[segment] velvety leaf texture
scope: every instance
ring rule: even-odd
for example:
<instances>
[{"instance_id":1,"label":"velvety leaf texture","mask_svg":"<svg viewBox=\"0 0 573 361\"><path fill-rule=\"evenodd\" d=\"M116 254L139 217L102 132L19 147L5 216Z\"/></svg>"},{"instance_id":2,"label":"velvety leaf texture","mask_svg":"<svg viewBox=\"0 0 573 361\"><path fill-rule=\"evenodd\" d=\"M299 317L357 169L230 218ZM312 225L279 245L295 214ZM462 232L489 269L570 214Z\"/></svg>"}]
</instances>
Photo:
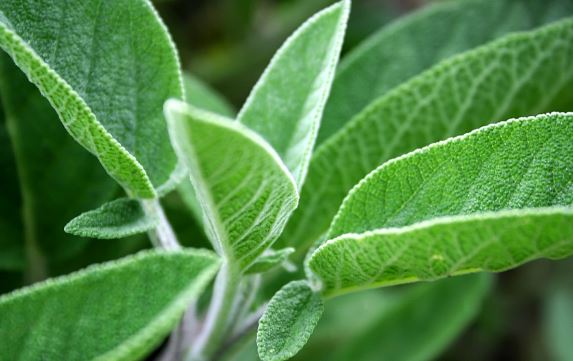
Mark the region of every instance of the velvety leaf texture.
<instances>
[{"instance_id":1,"label":"velvety leaf texture","mask_svg":"<svg viewBox=\"0 0 573 361\"><path fill-rule=\"evenodd\" d=\"M336 132L372 101L414 76L429 68L438 62L458 53L469 50L511 32L533 29L544 24L573 14L573 2L560 0L456 0L430 5L419 11L401 18L378 31L344 57L339 66L325 110L317 142L321 143Z\"/></svg>"},{"instance_id":2,"label":"velvety leaf texture","mask_svg":"<svg viewBox=\"0 0 573 361\"><path fill-rule=\"evenodd\" d=\"M491 288L491 275L479 274L442 280L428 284L421 285L408 291L395 305L373 321L371 326L359 333L353 335L352 341L339 347L333 361L379 361L382 354L385 359L395 361L420 361L437 359L440 354L480 312L482 303Z\"/></svg>"},{"instance_id":3,"label":"velvety leaf texture","mask_svg":"<svg viewBox=\"0 0 573 361\"><path fill-rule=\"evenodd\" d=\"M372 170L387 160L439 140L469 131L489 123L514 117L535 114L548 110L568 109L573 102L573 93L567 90L573 86L573 68L569 66L573 61L573 20L565 20L534 31L513 34L487 45L447 60L383 96L358 115L334 136L320 146L317 150L310 165L309 176L301 193L301 204L284 233L283 240L279 245L296 244L296 249L302 251L327 231L329 224L347 193L357 182Z\"/></svg>"},{"instance_id":4,"label":"velvety leaf texture","mask_svg":"<svg viewBox=\"0 0 573 361\"><path fill-rule=\"evenodd\" d=\"M68 221L84 210L94 208L110 200L119 190L117 185L98 164L97 160L80 146L66 133L49 103L5 54L0 54L0 99L4 105L9 141L13 149L16 168L2 168L7 177L15 177L21 186L13 193L6 193L6 197L21 198L21 208L10 210L11 215L2 219L7 220L22 216L21 225L24 238L28 248L34 248L46 258L47 266L62 260L75 256L86 244L86 240L64 233L64 227ZM9 207L16 207L19 202L5 204ZM2 237L10 237L9 233L2 232Z\"/></svg>"},{"instance_id":5,"label":"velvety leaf texture","mask_svg":"<svg viewBox=\"0 0 573 361\"><path fill-rule=\"evenodd\" d=\"M140 360L158 345L178 321L192 300L196 299L218 268L219 263L215 255L209 252L188 250L181 252L145 252L117 261L91 267L70 275L50 280L0 297L0 317L2 324L0 331L1 358L8 360Z\"/></svg>"},{"instance_id":6,"label":"velvety leaf texture","mask_svg":"<svg viewBox=\"0 0 573 361\"><path fill-rule=\"evenodd\" d=\"M479 271L501 271L540 257L561 258L573 253L573 208L569 208L573 201L571 170L573 166L573 114L554 113L504 122L483 128L463 136L432 145L386 163L371 173L353 189L345 200L328 233L329 240L313 254L309 263L311 270L323 280L327 292L340 292L357 287L367 287L433 279L455 274Z\"/></svg>"},{"instance_id":7,"label":"velvety leaf texture","mask_svg":"<svg viewBox=\"0 0 573 361\"><path fill-rule=\"evenodd\" d=\"M275 250L269 249L254 262L245 272L247 274L253 274L267 272L275 267L280 265L286 261L290 255L294 252L294 248L283 248L285 249Z\"/></svg>"},{"instance_id":8,"label":"velvety leaf texture","mask_svg":"<svg viewBox=\"0 0 573 361\"><path fill-rule=\"evenodd\" d=\"M177 101L169 101L166 106L166 113L170 126L170 133L179 155L188 167L195 190L203 211L206 230L216 249L244 269L248 266L271 245L281 232L288 217L297 205L298 196L295 184L290 174L274 150L258 135L239 123L230 121L215 114L202 111Z\"/></svg>"},{"instance_id":9,"label":"velvety leaf texture","mask_svg":"<svg viewBox=\"0 0 573 361\"><path fill-rule=\"evenodd\" d=\"M105 204L99 208L82 214L69 222L65 227L65 231L72 234L84 237L89 237L103 239L109 239L120 238L140 233L146 232L156 227L158 220L146 214L139 201L131 199L123 198Z\"/></svg>"},{"instance_id":10,"label":"velvety leaf texture","mask_svg":"<svg viewBox=\"0 0 573 361\"><path fill-rule=\"evenodd\" d=\"M148 1L142 0L99 1L93 0L53 1L45 0L3 0L0 4L0 45L49 100L69 133L88 150L96 155L109 174L135 196L146 198L153 197L157 188L160 193L173 186L177 159L170 145L162 110L163 102L170 97L181 97L183 93L176 52L163 25Z\"/></svg>"},{"instance_id":11,"label":"velvety leaf texture","mask_svg":"<svg viewBox=\"0 0 573 361\"><path fill-rule=\"evenodd\" d=\"M304 180L325 104L330 91L344 36L350 8L350 0L344 0L318 13L301 26L285 43L277 52L252 92L238 116L238 120L263 136L276 150L292 173L299 188Z\"/></svg>"},{"instance_id":12,"label":"velvety leaf texture","mask_svg":"<svg viewBox=\"0 0 573 361\"><path fill-rule=\"evenodd\" d=\"M285 286L273 296L263 316L259 322L259 326L257 334L257 345L259 355L262 361L282 361L291 358L307 343L322 314L324 307L321 297L311 289L306 281L293 281Z\"/></svg>"}]
</instances>

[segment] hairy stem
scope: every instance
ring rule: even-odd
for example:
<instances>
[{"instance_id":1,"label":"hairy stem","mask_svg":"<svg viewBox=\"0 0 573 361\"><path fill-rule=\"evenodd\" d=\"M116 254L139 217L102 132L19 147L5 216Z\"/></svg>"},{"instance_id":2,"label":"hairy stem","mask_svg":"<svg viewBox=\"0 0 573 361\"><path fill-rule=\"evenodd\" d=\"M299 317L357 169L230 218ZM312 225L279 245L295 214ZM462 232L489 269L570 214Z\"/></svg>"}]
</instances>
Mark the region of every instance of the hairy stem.
<instances>
[{"instance_id":1,"label":"hairy stem","mask_svg":"<svg viewBox=\"0 0 573 361\"><path fill-rule=\"evenodd\" d=\"M207 361L217 350L222 343L229 330L229 321L231 318L238 293L240 281L240 272L227 261L226 261L221 268L217 277L213 294L211 301L202 330L194 341L191 349L188 354L187 361Z\"/></svg>"},{"instance_id":2,"label":"hairy stem","mask_svg":"<svg viewBox=\"0 0 573 361\"><path fill-rule=\"evenodd\" d=\"M181 247L171 226L165 215L165 214L161 205L157 199L151 200L142 200L141 203L146 214L158 219L158 225L152 230L148 232L149 236L154 247L172 251L180 250Z\"/></svg>"}]
</instances>

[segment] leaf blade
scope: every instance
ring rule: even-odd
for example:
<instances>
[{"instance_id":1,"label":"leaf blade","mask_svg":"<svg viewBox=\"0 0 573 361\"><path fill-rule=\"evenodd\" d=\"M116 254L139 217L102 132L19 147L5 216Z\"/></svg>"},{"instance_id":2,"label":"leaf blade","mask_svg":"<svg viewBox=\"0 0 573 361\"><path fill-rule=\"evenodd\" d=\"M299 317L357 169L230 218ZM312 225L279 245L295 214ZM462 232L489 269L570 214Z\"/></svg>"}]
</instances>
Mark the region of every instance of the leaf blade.
<instances>
[{"instance_id":1,"label":"leaf blade","mask_svg":"<svg viewBox=\"0 0 573 361\"><path fill-rule=\"evenodd\" d=\"M44 357L65 358L71 360L100 359L136 360L144 356L155 347L176 323L185 310L190 300L194 299L216 272L218 262L215 256L208 252L199 251L169 252L145 252L117 261L92 267L76 273L13 292L0 298L0 311L4 324L9 326L1 329L4 356L26 360ZM58 310L71 316L77 311L76 317L60 318ZM33 344L28 342L31 337L35 338ZM147 286L150 281L155 287ZM118 304L117 298L124 300ZM103 321L107 327L101 328ZM23 322L27 318L31 322Z\"/></svg>"},{"instance_id":2,"label":"leaf blade","mask_svg":"<svg viewBox=\"0 0 573 361\"><path fill-rule=\"evenodd\" d=\"M166 105L166 113L170 126L170 131L177 151L189 169L191 180L194 185L197 197L202 206L207 233L219 253L238 263L241 269L245 269L274 242L284 227L285 222L298 203L298 194L292 177L274 150L255 133L236 122L231 122L217 115L199 110L177 101L169 101Z\"/></svg>"},{"instance_id":3,"label":"leaf blade","mask_svg":"<svg viewBox=\"0 0 573 361\"><path fill-rule=\"evenodd\" d=\"M299 188L303 183L324 108L330 89L341 48L350 9L350 1L344 0L318 13L302 25L283 45L278 51L254 88L238 116L239 121L262 135L277 151L293 175Z\"/></svg>"},{"instance_id":4,"label":"leaf blade","mask_svg":"<svg viewBox=\"0 0 573 361\"><path fill-rule=\"evenodd\" d=\"M257 347L260 358L264 361L282 361L291 358L307 343L322 314L324 307L321 297L310 288L306 281L293 281L285 286L273 296L263 316L259 322L259 327L257 333Z\"/></svg>"},{"instance_id":5,"label":"leaf blade","mask_svg":"<svg viewBox=\"0 0 573 361\"><path fill-rule=\"evenodd\" d=\"M571 178L568 170L573 166L572 149L573 113L553 113L539 116L517 119L484 127L466 135L435 144L386 163L371 173L350 192L334 221L328 234L329 241L313 254L310 261L310 268L328 283L327 289L336 288L341 279L353 284L350 267L339 276L328 275L324 268L340 264L324 257L339 246L335 253L342 255L357 254L362 246L364 253L361 262L353 262L355 276L362 263L370 268L372 281L381 284L391 284L419 280L435 279L450 274L460 274L480 270L501 271L539 257L556 258L566 257L572 249L573 229L566 224L571 215ZM365 275L357 282L367 287L368 279ZM411 266L402 263L407 259ZM553 232L552 227L561 227Z\"/></svg>"}]
</instances>

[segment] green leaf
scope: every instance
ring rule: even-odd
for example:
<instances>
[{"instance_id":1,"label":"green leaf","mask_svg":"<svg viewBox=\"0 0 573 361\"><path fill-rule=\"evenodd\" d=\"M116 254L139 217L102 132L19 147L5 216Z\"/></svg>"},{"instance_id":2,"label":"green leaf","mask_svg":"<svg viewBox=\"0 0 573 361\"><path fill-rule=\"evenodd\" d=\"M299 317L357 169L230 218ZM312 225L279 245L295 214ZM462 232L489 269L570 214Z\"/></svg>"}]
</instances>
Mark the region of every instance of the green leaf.
<instances>
[{"instance_id":1,"label":"green leaf","mask_svg":"<svg viewBox=\"0 0 573 361\"><path fill-rule=\"evenodd\" d=\"M558 0L498 0L494 1L474 0L461 0L433 4L411 15L400 18L371 36L342 59L332 87L330 96L324 111L323 119L317 140L318 145L334 134L372 101L442 60L486 43L510 32L528 30L569 15L573 14L573 2Z\"/></svg>"},{"instance_id":2,"label":"green leaf","mask_svg":"<svg viewBox=\"0 0 573 361\"><path fill-rule=\"evenodd\" d=\"M94 266L70 275L50 280L0 297L0 318L2 322L0 337L3 358L25 360L53 359L78 360L140 360L156 347L177 323L191 301L197 298L217 270L219 262L211 252L189 250L180 252L144 252L121 260Z\"/></svg>"},{"instance_id":3,"label":"green leaf","mask_svg":"<svg viewBox=\"0 0 573 361\"><path fill-rule=\"evenodd\" d=\"M280 361L289 359L297 353L307 342L321 317L324 307L321 297L311 289L306 281L292 281L275 294L269 303L267 309L259 322L259 326L257 334L257 344L259 356L263 361Z\"/></svg>"},{"instance_id":4,"label":"green leaf","mask_svg":"<svg viewBox=\"0 0 573 361\"><path fill-rule=\"evenodd\" d=\"M238 122L232 122L215 114L199 110L174 99L166 104L166 113L172 138L179 156L187 166L199 201L202 208L207 233L218 252L243 269L247 267L273 243L283 229L287 219L298 203L298 196L294 180L274 150L261 137Z\"/></svg>"},{"instance_id":5,"label":"green leaf","mask_svg":"<svg viewBox=\"0 0 573 361\"><path fill-rule=\"evenodd\" d=\"M210 111L214 113L220 114L231 118L235 116L235 112L232 107L225 98L224 98L213 89L210 86L191 74L185 73L183 76L183 82L185 90L185 101L190 104L198 108Z\"/></svg>"},{"instance_id":6,"label":"green leaf","mask_svg":"<svg viewBox=\"0 0 573 361\"><path fill-rule=\"evenodd\" d=\"M266 272L283 263L288 260L288 257L295 251L294 248L289 247L284 249L276 250L269 249L258 258L245 272L247 274L253 274Z\"/></svg>"},{"instance_id":7,"label":"green leaf","mask_svg":"<svg viewBox=\"0 0 573 361\"><path fill-rule=\"evenodd\" d=\"M182 88L176 52L164 26L147 0L98 1L94 0L75 0L67 2L58 2L38 0L3 0L0 4L0 48L7 52L18 66L49 100L69 133L83 146L97 156L107 172L134 197L149 198L166 191L175 184L177 159L171 147L162 111L163 102L170 97L182 97Z\"/></svg>"},{"instance_id":8,"label":"green leaf","mask_svg":"<svg viewBox=\"0 0 573 361\"><path fill-rule=\"evenodd\" d=\"M58 120L57 115L48 102L4 54L0 54L0 96L6 116L6 125L14 154L17 171L13 168L5 168L10 176L17 177L21 186L8 196L12 199L5 205L10 208L10 216L2 218L6 220L21 216L21 224L27 250L36 250L44 260L48 268L60 261L74 256L85 247L88 241L65 233L64 226L72 218L84 210L93 208L112 199L117 192L119 187L98 164L97 160L76 143L65 131ZM9 233L2 233L2 237L9 237ZM13 209L21 203L19 210Z\"/></svg>"},{"instance_id":9,"label":"green leaf","mask_svg":"<svg viewBox=\"0 0 573 361\"><path fill-rule=\"evenodd\" d=\"M549 110L570 109L568 105L573 104L573 93L566 90L573 86L573 68L568 66L573 60L573 20L567 20L534 31L514 34L477 49L447 60L399 87L374 102L335 135L317 149L310 166L309 176L301 193L300 211L295 212L283 236L280 246L295 245L297 250L304 251L327 231L329 224L347 193L356 183L372 170L387 160L439 140L464 133L489 123L503 120L516 116L525 116Z\"/></svg>"},{"instance_id":10,"label":"green leaf","mask_svg":"<svg viewBox=\"0 0 573 361\"><path fill-rule=\"evenodd\" d=\"M491 276L486 274L479 274L442 280L434 283L421 285L410 290L390 309L382 313L378 318L373 321L371 326L359 333L353 335L352 341L337 348L333 361L378 361L383 354L385 359L396 361L413 361L437 359L440 354L469 324L480 311L482 302L491 288Z\"/></svg>"},{"instance_id":11,"label":"green leaf","mask_svg":"<svg viewBox=\"0 0 573 361\"><path fill-rule=\"evenodd\" d=\"M281 157L293 175L298 187L304 182L323 110L330 91L344 36L350 8L350 0L344 0L318 13L302 25L279 49L255 87L238 115L238 120L260 134L271 144Z\"/></svg>"},{"instance_id":12,"label":"green leaf","mask_svg":"<svg viewBox=\"0 0 573 361\"><path fill-rule=\"evenodd\" d=\"M485 127L463 136L438 143L388 162L371 173L349 193L333 222L327 236L329 240L315 251L309 262L309 267L323 282L327 294L346 292L352 289L435 279L451 275L480 271L502 271L540 257L555 259L565 257L573 253L573 208L568 208L573 202L571 170L573 166L573 113L562 114L555 113L509 121Z\"/></svg>"},{"instance_id":13,"label":"green leaf","mask_svg":"<svg viewBox=\"0 0 573 361\"><path fill-rule=\"evenodd\" d=\"M14 209L20 209L21 205L21 194L18 182L18 176L11 142L6 127L5 115L0 101L0 170L0 189L3 189L0 193L0 270L7 270L11 271L24 269L25 263L23 226L20 212L15 212Z\"/></svg>"},{"instance_id":14,"label":"green leaf","mask_svg":"<svg viewBox=\"0 0 573 361\"><path fill-rule=\"evenodd\" d=\"M139 201L126 198L121 198L105 204L97 209L86 212L71 220L64 228L66 232L79 236L103 239L110 239L126 237L132 235L143 233L155 228L158 220L145 213Z\"/></svg>"}]
</instances>

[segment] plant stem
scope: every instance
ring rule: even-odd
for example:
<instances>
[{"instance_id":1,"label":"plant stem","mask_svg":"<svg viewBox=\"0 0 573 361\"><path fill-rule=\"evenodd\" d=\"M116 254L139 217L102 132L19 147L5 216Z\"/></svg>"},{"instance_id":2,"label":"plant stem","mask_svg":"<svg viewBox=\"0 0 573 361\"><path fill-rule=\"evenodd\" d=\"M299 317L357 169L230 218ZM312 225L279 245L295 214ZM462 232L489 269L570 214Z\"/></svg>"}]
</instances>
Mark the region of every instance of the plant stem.
<instances>
[{"instance_id":1,"label":"plant stem","mask_svg":"<svg viewBox=\"0 0 573 361\"><path fill-rule=\"evenodd\" d=\"M161 205L157 199L151 200L142 200L141 203L146 214L157 219L158 223L156 227L148 232L148 234L154 247L172 251L180 250L181 247L171 226L165 215L165 214Z\"/></svg>"},{"instance_id":2,"label":"plant stem","mask_svg":"<svg viewBox=\"0 0 573 361\"><path fill-rule=\"evenodd\" d=\"M215 283L214 291L206 317L204 325L187 356L187 361L207 361L217 350L227 333L230 320L238 293L240 281L240 271L234 267L226 260L218 274Z\"/></svg>"}]
</instances>

